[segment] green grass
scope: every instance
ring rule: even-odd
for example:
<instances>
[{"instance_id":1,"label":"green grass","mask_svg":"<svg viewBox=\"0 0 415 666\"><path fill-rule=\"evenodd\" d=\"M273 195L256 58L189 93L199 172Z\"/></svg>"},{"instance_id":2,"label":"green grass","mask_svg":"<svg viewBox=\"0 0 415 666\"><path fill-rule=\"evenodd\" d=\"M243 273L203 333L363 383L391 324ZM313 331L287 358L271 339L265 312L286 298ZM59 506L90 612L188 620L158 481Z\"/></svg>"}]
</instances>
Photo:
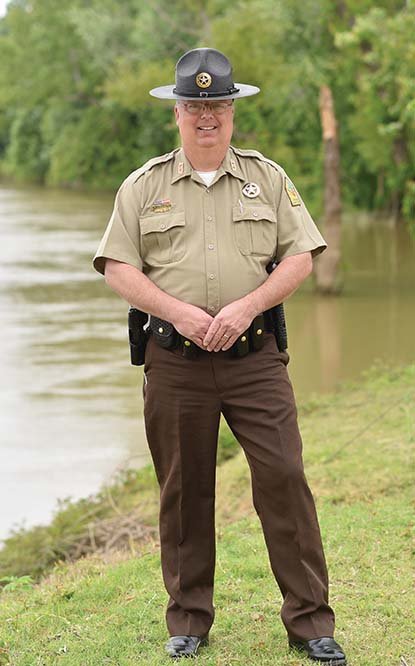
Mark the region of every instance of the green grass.
<instances>
[{"instance_id":1,"label":"green grass","mask_svg":"<svg viewBox=\"0 0 415 666\"><path fill-rule=\"evenodd\" d=\"M331 395L314 397L299 410L307 474L316 499L330 575L330 599L337 616L336 636L347 652L349 666L415 666L415 639L413 569L413 499L415 435L414 422L415 366L393 370L374 369L357 384L345 386ZM96 666L156 665L172 663L162 650L167 636L164 618L166 595L162 582L157 539L146 543L138 558L126 553L105 558L93 555L73 563L59 563L40 584L32 585L25 579L12 581L0 594L0 665L29 666L41 665ZM219 666L238 664L296 666L307 663L300 655L288 653L285 631L279 617L281 597L271 572L259 521L252 510L249 471L242 452L223 462L218 471L217 508L217 557L215 595L216 616L209 647L201 649L197 662Z\"/></svg>"}]
</instances>

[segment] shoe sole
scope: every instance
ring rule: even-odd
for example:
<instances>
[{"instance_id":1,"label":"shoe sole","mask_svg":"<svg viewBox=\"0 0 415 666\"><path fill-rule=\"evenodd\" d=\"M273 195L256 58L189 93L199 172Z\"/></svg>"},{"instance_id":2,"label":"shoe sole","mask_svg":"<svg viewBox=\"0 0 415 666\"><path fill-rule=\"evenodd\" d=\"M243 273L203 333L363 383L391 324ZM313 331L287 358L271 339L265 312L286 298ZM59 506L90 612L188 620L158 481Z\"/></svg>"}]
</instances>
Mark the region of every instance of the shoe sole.
<instances>
[{"instance_id":1,"label":"shoe sole","mask_svg":"<svg viewBox=\"0 0 415 666\"><path fill-rule=\"evenodd\" d=\"M310 660L310 662L312 661L317 665L319 664L323 666L347 666L347 661L343 659L335 659L327 660L317 659L313 657L311 657L304 651L299 651L303 657L305 657L304 656Z\"/></svg>"},{"instance_id":2,"label":"shoe sole","mask_svg":"<svg viewBox=\"0 0 415 666\"><path fill-rule=\"evenodd\" d=\"M337 659L325 660L317 659L306 654L305 651L299 651L301 652L301 656L304 657L304 656L310 660L310 662L312 661L317 665L319 664L323 666L347 666L347 661L343 659Z\"/></svg>"}]
</instances>

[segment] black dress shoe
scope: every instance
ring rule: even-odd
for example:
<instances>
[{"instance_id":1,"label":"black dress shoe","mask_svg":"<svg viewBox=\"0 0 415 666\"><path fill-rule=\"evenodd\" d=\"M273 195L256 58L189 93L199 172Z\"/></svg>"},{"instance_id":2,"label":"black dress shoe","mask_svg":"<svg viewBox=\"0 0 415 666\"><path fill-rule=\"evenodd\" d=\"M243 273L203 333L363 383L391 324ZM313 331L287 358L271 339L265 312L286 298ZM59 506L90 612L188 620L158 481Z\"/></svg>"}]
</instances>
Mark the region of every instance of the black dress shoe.
<instances>
[{"instance_id":1,"label":"black dress shoe","mask_svg":"<svg viewBox=\"0 0 415 666\"><path fill-rule=\"evenodd\" d=\"M309 640L289 640L289 646L303 652L306 652L309 659L323 663L329 666L346 666L347 664L346 657L340 645L331 637L323 637Z\"/></svg>"},{"instance_id":2,"label":"black dress shoe","mask_svg":"<svg viewBox=\"0 0 415 666\"><path fill-rule=\"evenodd\" d=\"M183 635L181 636L171 636L166 645L166 650L170 657L174 658L191 657L195 656L199 647L208 645L208 635L202 637L196 636Z\"/></svg>"}]
</instances>

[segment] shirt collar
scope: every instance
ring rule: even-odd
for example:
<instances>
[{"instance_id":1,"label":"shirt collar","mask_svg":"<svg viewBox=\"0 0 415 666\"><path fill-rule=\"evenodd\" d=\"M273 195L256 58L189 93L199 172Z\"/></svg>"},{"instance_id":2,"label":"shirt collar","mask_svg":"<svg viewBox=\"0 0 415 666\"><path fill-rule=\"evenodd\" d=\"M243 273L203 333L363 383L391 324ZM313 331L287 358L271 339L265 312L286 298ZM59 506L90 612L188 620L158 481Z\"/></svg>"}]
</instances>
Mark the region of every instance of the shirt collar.
<instances>
[{"instance_id":1,"label":"shirt collar","mask_svg":"<svg viewBox=\"0 0 415 666\"><path fill-rule=\"evenodd\" d=\"M183 148L180 148L175 156L173 167L173 173L171 182L172 184L184 177L190 176L193 170L191 165L184 152Z\"/></svg>"},{"instance_id":2,"label":"shirt collar","mask_svg":"<svg viewBox=\"0 0 415 666\"><path fill-rule=\"evenodd\" d=\"M238 159L231 146L230 146L226 154L221 166L224 171L237 178L243 181L247 180L240 167Z\"/></svg>"},{"instance_id":3,"label":"shirt collar","mask_svg":"<svg viewBox=\"0 0 415 666\"><path fill-rule=\"evenodd\" d=\"M229 147L224 159L218 170L217 177L224 173L227 173L243 181L247 180L246 179L242 172L236 155L233 151L232 147ZM172 184L185 177L192 175L193 169L182 148L181 147L175 156L173 168L173 173L171 182Z\"/></svg>"}]
</instances>

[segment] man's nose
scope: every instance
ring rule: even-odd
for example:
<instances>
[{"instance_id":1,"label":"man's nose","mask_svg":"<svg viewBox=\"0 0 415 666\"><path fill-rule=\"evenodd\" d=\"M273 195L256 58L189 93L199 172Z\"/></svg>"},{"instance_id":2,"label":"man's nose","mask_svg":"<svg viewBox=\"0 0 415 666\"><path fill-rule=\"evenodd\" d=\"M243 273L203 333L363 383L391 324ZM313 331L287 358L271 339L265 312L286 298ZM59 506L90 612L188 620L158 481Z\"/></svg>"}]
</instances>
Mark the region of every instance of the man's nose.
<instances>
[{"instance_id":1,"label":"man's nose","mask_svg":"<svg viewBox=\"0 0 415 666\"><path fill-rule=\"evenodd\" d=\"M203 105L201 116L202 117L209 117L213 116L213 113L211 108L210 105Z\"/></svg>"}]
</instances>

